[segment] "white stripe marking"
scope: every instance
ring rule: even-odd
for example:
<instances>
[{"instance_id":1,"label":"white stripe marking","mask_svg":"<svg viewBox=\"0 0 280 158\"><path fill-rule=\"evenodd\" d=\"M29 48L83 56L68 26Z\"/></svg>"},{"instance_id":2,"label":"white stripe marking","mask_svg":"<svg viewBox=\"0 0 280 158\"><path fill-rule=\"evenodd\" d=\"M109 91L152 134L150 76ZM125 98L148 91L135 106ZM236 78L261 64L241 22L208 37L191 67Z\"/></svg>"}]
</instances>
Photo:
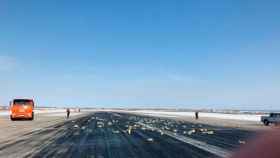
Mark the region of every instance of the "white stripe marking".
<instances>
[{"instance_id":1,"label":"white stripe marking","mask_svg":"<svg viewBox=\"0 0 280 158\"><path fill-rule=\"evenodd\" d=\"M181 141L185 143L189 144L198 148L206 151L223 158L227 158L231 156L231 152L219 147L212 145L208 144L204 142L193 139L189 137L184 136L176 134L176 135L173 133L169 131L161 130L163 133L171 137ZM145 127L153 130L160 130L160 129L153 127L150 126L140 122L137 123Z\"/></svg>"}]
</instances>

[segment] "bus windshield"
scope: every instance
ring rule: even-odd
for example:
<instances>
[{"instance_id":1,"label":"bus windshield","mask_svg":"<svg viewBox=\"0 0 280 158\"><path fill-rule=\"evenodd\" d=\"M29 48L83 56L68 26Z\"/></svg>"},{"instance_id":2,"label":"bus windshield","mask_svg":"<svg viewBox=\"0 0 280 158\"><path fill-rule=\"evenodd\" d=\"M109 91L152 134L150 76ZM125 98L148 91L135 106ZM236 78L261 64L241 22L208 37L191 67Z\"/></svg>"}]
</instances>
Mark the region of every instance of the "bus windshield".
<instances>
[{"instance_id":1,"label":"bus windshield","mask_svg":"<svg viewBox=\"0 0 280 158\"><path fill-rule=\"evenodd\" d=\"M33 101L25 99L17 99L15 100L14 100L13 104L16 105L33 105Z\"/></svg>"}]
</instances>

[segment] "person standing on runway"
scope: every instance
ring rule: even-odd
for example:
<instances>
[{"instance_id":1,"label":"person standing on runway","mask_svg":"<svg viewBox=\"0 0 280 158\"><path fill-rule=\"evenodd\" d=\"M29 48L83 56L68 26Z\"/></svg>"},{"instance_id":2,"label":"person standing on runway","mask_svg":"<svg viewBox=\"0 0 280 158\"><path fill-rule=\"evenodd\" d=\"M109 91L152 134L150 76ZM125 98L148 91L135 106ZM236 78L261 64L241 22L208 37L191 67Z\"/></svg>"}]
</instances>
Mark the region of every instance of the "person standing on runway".
<instances>
[{"instance_id":1,"label":"person standing on runway","mask_svg":"<svg viewBox=\"0 0 280 158\"><path fill-rule=\"evenodd\" d=\"M198 120L199 118L199 112L197 110L195 113L195 119Z\"/></svg>"},{"instance_id":2,"label":"person standing on runway","mask_svg":"<svg viewBox=\"0 0 280 158\"><path fill-rule=\"evenodd\" d=\"M67 115L67 120L70 116L70 109L68 107L66 111Z\"/></svg>"}]
</instances>

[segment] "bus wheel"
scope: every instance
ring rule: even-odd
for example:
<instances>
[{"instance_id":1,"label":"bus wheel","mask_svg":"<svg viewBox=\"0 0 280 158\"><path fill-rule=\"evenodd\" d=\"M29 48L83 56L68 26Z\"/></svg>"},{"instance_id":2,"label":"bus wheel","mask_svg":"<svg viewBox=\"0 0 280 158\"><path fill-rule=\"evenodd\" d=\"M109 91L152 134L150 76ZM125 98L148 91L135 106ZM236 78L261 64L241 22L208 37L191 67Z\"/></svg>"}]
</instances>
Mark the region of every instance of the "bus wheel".
<instances>
[{"instance_id":1,"label":"bus wheel","mask_svg":"<svg viewBox=\"0 0 280 158\"><path fill-rule=\"evenodd\" d=\"M34 113L32 113L32 116L29 120L33 121L34 119Z\"/></svg>"},{"instance_id":2,"label":"bus wheel","mask_svg":"<svg viewBox=\"0 0 280 158\"><path fill-rule=\"evenodd\" d=\"M264 125L267 126L271 123L267 120L264 120Z\"/></svg>"},{"instance_id":3,"label":"bus wheel","mask_svg":"<svg viewBox=\"0 0 280 158\"><path fill-rule=\"evenodd\" d=\"M11 116L10 115L10 120L13 121L15 121L15 119Z\"/></svg>"}]
</instances>

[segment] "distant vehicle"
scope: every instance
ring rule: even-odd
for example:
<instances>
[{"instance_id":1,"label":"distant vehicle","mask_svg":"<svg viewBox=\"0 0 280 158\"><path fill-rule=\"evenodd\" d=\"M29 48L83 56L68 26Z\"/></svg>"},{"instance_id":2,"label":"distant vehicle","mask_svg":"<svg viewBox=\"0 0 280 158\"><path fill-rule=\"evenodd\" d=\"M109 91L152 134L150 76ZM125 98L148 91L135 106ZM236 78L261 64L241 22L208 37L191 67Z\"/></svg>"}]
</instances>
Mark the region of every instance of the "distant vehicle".
<instances>
[{"instance_id":1,"label":"distant vehicle","mask_svg":"<svg viewBox=\"0 0 280 158\"><path fill-rule=\"evenodd\" d=\"M34 107L34 101L31 99L14 99L14 100L10 102L10 118L12 121L16 119L26 119L33 120L34 118L34 111L33 113Z\"/></svg>"},{"instance_id":2,"label":"distant vehicle","mask_svg":"<svg viewBox=\"0 0 280 158\"><path fill-rule=\"evenodd\" d=\"M280 124L280 113L270 113L269 116L262 116L261 118L261 122L265 123L263 124L267 126L272 123L275 124Z\"/></svg>"}]
</instances>

